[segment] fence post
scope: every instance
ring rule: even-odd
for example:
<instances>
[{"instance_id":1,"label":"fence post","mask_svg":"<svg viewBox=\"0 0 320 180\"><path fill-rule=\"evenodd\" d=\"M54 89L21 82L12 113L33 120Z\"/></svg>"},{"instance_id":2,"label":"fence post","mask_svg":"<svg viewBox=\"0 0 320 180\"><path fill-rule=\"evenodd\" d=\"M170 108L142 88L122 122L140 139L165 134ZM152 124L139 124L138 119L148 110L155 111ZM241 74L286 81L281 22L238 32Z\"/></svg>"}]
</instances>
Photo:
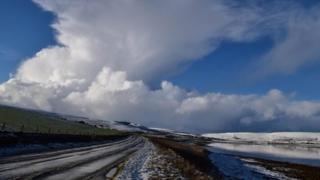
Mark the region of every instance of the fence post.
<instances>
[{"instance_id":1,"label":"fence post","mask_svg":"<svg viewBox=\"0 0 320 180\"><path fill-rule=\"evenodd\" d=\"M24 130L24 125L22 125L20 129L21 134Z\"/></svg>"},{"instance_id":2,"label":"fence post","mask_svg":"<svg viewBox=\"0 0 320 180\"><path fill-rule=\"evenodd\" d=\"M1 130L4 131L6 126L6 125L5 121L2 125Z\"/></svg>"}]
</instances>

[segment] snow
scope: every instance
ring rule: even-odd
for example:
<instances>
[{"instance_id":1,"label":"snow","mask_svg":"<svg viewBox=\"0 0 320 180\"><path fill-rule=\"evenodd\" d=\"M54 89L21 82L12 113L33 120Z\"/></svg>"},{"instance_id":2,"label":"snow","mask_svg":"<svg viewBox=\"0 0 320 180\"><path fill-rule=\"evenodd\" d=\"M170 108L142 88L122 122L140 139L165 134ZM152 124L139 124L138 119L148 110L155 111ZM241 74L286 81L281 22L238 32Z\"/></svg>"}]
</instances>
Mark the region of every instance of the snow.
<instances>
[{"instance_id":1,"label":"snow","mask_svg":"<svg viewBox=\"0 0 320 180\"><path fill-rule=\"evenodd\" d=\"M75 179L81 179L79 178L84 177L88 174L91 174L97 171L97 169L101 169L107 165L115 162L121 158L122 157L127 156L125 155L129 152L124 151L113 155L111 156L107 156L87 164L80 165L76 167L72 168L67 171L64 171L60 173L53 175L45 178L48 180Z\"/></svg>"},{"instance_id":2,"label":"snow","mask_svg":"<svg viewBox=\"0 0 320 180\"><path fill-rule=\"evenodd\" d=\"M226 143L212 143L208 149L214 152L238 155L249 157L255 157L272 160L289 162L303 164L316 166L320 166L320 148L314 148L306 147L299 145L284 145L262 144L248 144Z\"/></svg>"},{"instance_id":3,"label":"snow","mask_svg":"<svg viewBox=\"0 0 320 180\"><path fill-rule=\"evenodd\" d=\"M315 144L320 145L320 133L308 132L275 132L273 133L214 133L204 134L201 136L209 138L215 138L216 142L218 140L227 141L225 142L251 143L264 144L269 143L290 144Z\"/></svg>"},{"instance_id":4,"label":"snow","mask_svg":"<svg viewBox=\"0 0 320 180\"><path fill-rule=\"evenodd\" d=\"M163 128L149 127L149 129L162 132L169 133L177 135L186 136L197 136L195 135L190 133L180 132L168 129Z\"/></svg>"},{"instance_id":5,"label":"snow","mask_svg":"<svg viewBox=\"0 0 320 180\"><path fill-rule=\"evenodd\" d=\"M122 171L116 178L118 180L123 180L132 179L141 180L148 179L148 168L146 167L150 157L155 148L154 145L147 141L146 141L143 147L138 150L126 163L123 170Z\"/></svg>"},{"instance_id":6,"label":"snow","mask_svg":"<svg viewBox=\"0 0 320 180\"><path fill-rule=\"evenodd\" d=\"M179 179L183 180L184 179L181 174L180 170L176 168L172 162L172 154L166 154L160 153L160 150L150 142L146 140L145 145L130 158L125 165L122 172L115 179L122 180L134 179L137 180L160 179Z\"/></svg>"},{"instance_id":7,"label":"snow","mask_svg":"<svg viewBox=\"0 0 320 180\"><path fill-rule=\"evenodd\" d=\"M144 132L146 131L140 128L143 127L138 124L128 122L127 124L123 123L121 123L114 121L107 121L101 120L91 119L87 121L86 122L92 125L96 125L101 127L104 128L108 128L117 130L121 131L134 132Z\"/></svg>"},{"instance_id":8,"label":"snow","mask_svg":"<svg viewBox=\"0 0 320 180\"><path fill-rule=\"evenodd\" d=\"M247 167L251 170L260 174L262 174L268 177L278 179L285 180L294 179L292 178L287 177L283 174L278 172L272 171L269 170L261 166L250 164L245 164L246 168Z\"/></svg>"},{"instance_id":9,"label":"snow","mask_svg":"<svg viewBox=\"0 0 320 180\"><path fill-rule=\"evenodd\" d=\"M158 131L167 132L173 133L172 132L174 131L172 130L163 128L151 127L150 128L150 129Z\"/></svg>"},{"instance_id":10,"label":"snow","mask_svg":"<svg viewBox=\"0 0 320 180\"><path fill-rule=\"evenodd\" d=\"M117 172L117 168L114 168L112 169L105 175L106 179L112 179L115 175Z\"/></svg>"},{"instance_id":11,"label":"snow","mask_svg":"<svg viewBox=\"0 0 320 180\"><path fill-rule=\"evenodd\" d=\"M210 151L221 153L234 155L238 155L248 157L253 157L271 160L302 164L320 167L320 133L292 132L279 132L275 133L227 133L205 134L201 136L212 138L212 143L207 146Z\"/></svg>"},{"instance_id":12,"label":"snow","mask_svg":"<svg viewBox=\"0 0 320 180\"><path fill-rule=\"evenodd\" d=\"M37 172L45 173L53 169L61 167L69 167L73 164L78 164L78 166L73 167L67 171L60 174L54 174L60 177L71 177L68 179L72 179L71 174L74 176L78 176L81 174L94 172L103 167L115 161L120 158L125 157L129 152L131 148L130 147L134 146L142 140L138 138L133 139L131 138L125 139L127 140L112 143L108 143L100 145L96 145L92 148L87 148L85 147L70 151L66 150L62 150L59 152L51 152L32 155L32 159L27 158L23 160L17 161L9 161L0 165L0 179L10 179L13 177L20 176L20 177L26 174L31 174ZM57 178L60 179L66 179L64 178ZM14 158L20 158L19 156Z\"/></svg>"}]
</instances>

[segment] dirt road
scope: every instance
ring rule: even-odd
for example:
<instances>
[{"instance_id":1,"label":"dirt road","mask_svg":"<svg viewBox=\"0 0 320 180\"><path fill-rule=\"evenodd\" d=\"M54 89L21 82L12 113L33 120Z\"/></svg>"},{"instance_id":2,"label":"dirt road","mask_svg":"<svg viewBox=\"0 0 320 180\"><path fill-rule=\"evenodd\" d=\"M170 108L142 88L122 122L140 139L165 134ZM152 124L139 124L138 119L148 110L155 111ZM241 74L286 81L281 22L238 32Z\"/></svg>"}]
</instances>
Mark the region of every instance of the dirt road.
<instances>
[{"instance_id":1,"label":"dirt road","mask_svg":"<svg viewBox=\"0 0 320 180\"><path fill-rule=\"evenodd\" d=\"M140 137L128 137L128 138L120 141L91 146L51 152L28 155L23 155L0 159L0 179L38 179L61 180L66 179L70 180L75 179L104 179L107 172L114 166L121 162L138 149L144 146L145 140Z\"/></svg>"}]
</instances>

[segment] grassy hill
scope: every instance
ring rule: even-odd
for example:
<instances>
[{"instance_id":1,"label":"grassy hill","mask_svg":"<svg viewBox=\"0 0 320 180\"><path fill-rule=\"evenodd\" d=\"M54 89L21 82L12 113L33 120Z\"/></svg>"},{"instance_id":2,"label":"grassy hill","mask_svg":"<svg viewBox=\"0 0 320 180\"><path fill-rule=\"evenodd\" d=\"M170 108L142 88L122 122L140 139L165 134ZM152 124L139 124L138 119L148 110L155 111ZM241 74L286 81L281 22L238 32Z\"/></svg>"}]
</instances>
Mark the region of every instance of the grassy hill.
<instances>
[{"instance_id":1,"label":"grassy hill","mask_svg":"<svg viewBox=\"0 0 320 180\"><path fill-rule=\"evenodd\" d=\"M79 118L79 122L75 121L68 120L67 121L68 117L55 114L38 111L29 110L5 106L0 106L0 131L18 132L31 133L59 134L89 135L118 135L122 132L114 130L96 127L85 123Z\"/></svg>"}]
</instances>

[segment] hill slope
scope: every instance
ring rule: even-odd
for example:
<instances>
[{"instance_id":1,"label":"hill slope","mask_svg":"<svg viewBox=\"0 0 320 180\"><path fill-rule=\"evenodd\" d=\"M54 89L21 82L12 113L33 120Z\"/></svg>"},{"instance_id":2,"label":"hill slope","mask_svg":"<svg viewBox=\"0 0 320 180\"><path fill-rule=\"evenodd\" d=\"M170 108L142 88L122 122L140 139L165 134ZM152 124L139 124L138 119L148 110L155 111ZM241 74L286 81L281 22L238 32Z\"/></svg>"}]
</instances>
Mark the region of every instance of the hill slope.
<instances>
[{"instance_id":1,"label":"hill slope","mask_svg":"<svg viewBox=\"0 0 320 180\"><path fill-rule=\"evenodd\" d=\"M13 132L38 133L59 134L79 134L88 135L92 134L97 135L112 135L119 134L120 131L103 128L99 128L92 125L86 124L86 118L77 117L71 116L59 115L54 113L50 113L39 111L29 110L18 108L6 106L0 106L0 131Z\"/></svg>"}]
</instances>

